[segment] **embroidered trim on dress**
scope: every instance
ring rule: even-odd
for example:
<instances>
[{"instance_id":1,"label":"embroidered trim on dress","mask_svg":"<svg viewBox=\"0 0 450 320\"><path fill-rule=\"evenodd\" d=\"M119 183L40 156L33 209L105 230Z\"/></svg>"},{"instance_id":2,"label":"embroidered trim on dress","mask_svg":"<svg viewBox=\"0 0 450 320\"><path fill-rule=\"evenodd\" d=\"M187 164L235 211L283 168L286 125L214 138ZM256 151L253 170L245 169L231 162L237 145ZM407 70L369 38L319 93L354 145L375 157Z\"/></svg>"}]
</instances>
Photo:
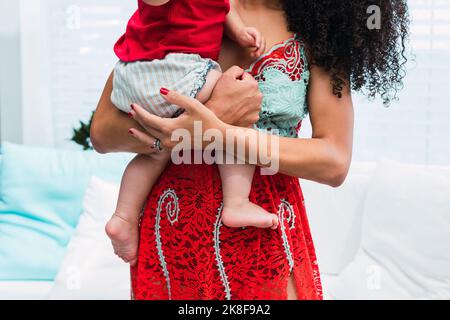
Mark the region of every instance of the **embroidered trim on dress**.
<instances>
[{"instance_id":1,"label":"embroidered trim on dress","mask_svg":"<svg viewBox=\"0 0 450 320\"><path fill-rule=\"evenodd\" d=\"M171 225L178 221L179 209L178 198L174 190L168 189L163 193L159 199L158 204L156 216L155 227L156 244L160 262L166 281L169 299L170 300L172 299L171 294L171 288L170 277L162 246L160 229L160 225L162 209L164 203L168 198L172 198L174 203L174 207L172 209L172 204L170 201L166 206L167 216Z\"/></svg>"},{"instance_id":2,"label":"embroidered trim on dress","mask_svg":"<svg viewBox=\"0 0 450 320\"><path fill-rule=\"evenodd\" d=\"M222 219L223 203L218 210L217 218L215 224L213 233L214 235L214 246L217 265L219 272L225 291L225 296L227 300L231 300L231 293L228 276L227 276L224 265L221 255L220 250L220 229L222 225Z\"/></svg>"},{"instance_id":3,"label":"embroidered trim on dress","mask_svg":"<svg viewBox=\"0 0 450 320\"><path fill-rule=\"evenodd\" d=\"M286 200L282 199L281 201L282 205L286 208L289 214L287 221L288 222L290 226L290 230L296 229L295 228L295 223L296 215L292 205L288 202Z\"/></svg>"},{"instance_id":4,"label":"embroidered trim on dress","mask_svg":"<svg viewBox=\"0 0 450 320\"><path fill-rule=\"evenodd\" d=\"M278 213L280 221L280 225L281 229L283 244L289 265L290 269L290 273L292 273L294 266L294 261L289 242L287 237L285 221L289 221L290 220L286 219L285 214L286 210L289 212L293 212L293 210L292 206L289 202L284 199L282 199L280 204Z\"/></svg>"}]
</instances>

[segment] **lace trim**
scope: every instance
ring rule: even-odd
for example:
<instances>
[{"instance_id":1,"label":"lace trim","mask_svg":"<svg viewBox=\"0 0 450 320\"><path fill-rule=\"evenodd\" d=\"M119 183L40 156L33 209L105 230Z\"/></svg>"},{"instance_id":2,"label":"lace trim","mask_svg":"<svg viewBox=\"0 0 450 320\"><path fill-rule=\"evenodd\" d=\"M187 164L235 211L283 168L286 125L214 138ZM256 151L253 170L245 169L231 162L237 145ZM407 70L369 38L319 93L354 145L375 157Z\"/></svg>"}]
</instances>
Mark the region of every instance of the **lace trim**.
<instances>
[{"instance_id":1,"label":"lace trim","mask_svg":"<svg viewBox=\"0 0 450 320\"><path fill-rule=\"evenodd\" d=\"M228 277L226 273L220 250L220 229L222 225L222 219L223 203L218 210L217 217L214 228L214 246L217 265L219 272L224 288L225 292L225 296L227 300L231 300L231 291Z\"/></svg>"},{"instance_id":2,"label":"lace trim","mask_svg":"<svg viewBox=\"0 0 450 320\"><path fill-rule=\"evenodd\" d=\"M285 221L290 221L288 220L292 218L292 214L288 219L286 219L285 214L286 211L290 212L294 212L291 204L287 201L283 199L282 199L280 204L278 213L280 221L280 225L282 236L283 244L289 265L291 274L294 268L294 260L288 239L287 237Z\"/></svg>"},{"instance_id":3,"label":"lace trim","mask_svg":"<svg viewBox=\"0 0 450 320\"><path fill-rule=\"evenodd\" d=\"M197 79L194 84L194 87L189 96L195 98L204 86L205 85L207 76L209 72L215 68L215 63L212 62L214 61L209 60L208 61L204 69L198 72L197 73Z\"/></svg>"},{"instance_id":4,"label":"lace trim","mask_svg":"<svg viewBox=\"0 0 450 320\"><path fill-rule=\"evenodd\" d=\"M168 189L163 193L159 199L157 209L155 227L156 245L161 267L162 267L163 273L165 277L168 292L169 300L172 300L171 295L171 287L170 276L165 258L164 253L162 246L160 227L161 215L164 202L171 197L174 201L174 206L172 211L172 205L169 201L166 206L167 216L171 225L178 221L179 212L178 197L173 189Z\"/></svg>"},{"instance_id":5,"label":"lace trim","mask_svg":"<svg viewBox=\"0 0 450 320\"><path fill-rule=\"evenodd\" d=\"M296 215L292 205L287 201L283 199L281 201L281 205L288 211L289 215L287 219L285 220L289 223L290 227L290 231L291 230L295 229L295 225Z\"/></svg>"},{"instance_id":6,"label":"lace trim","mask_svg":"<svg viewBox=\"0 0 450 320\"><path fill-rule=\"evenodd\" d=\"M273 46L270 50L259 57L246 71L252 74L257 81L265 81L264 72L269 69L277 69L290 76L292 81L297 81L304 80L309 81L309 66L307 61L303 43L296 35L286 40Z\"/></svg>"},{"instance_id":7,"label":"lace trim","mask_svg":"<svg viewBox=\"0 0 450 320\"><path fill-rule=\"evenodd\" d=\"M247 72L252 72L252 71L257 64L267 57L268 57L274 53L272 52L274 52L279 49L285 47L292 41L296 40L296 36L292 36L286 40L277 44L276 44L270 48L270 50L265 53L264 53L255 61L254 61L246 71Z\"/></svg>"}]
</instances>

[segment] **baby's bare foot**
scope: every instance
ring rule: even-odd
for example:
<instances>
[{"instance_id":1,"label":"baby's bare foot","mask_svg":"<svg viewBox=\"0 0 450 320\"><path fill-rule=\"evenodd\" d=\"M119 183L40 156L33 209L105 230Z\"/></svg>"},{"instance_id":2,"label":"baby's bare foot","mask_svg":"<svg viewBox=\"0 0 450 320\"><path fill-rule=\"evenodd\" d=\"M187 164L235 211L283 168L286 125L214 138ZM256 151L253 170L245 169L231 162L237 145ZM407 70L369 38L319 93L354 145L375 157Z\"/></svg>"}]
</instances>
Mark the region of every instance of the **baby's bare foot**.
<instances>
[{"instance_id":1,"label":"baby's bare foot","mask_svg":"<svg viewBox=\"0 0 450 320\"><path fill-rule=\"evenodd\" d=\"M261 207L251 202L247 199L241 199L238 201L227 201L222 212L222 220L225 226L236 228L245 227L269 228L276 229L279 223L277 215L269 213Z\"/></svg>"},{"instance_id":2,"label":"baby's bare foot","mask_svg":"<svg viewBox=\"0 0 450 320\"><path fill-rule=\"evenodd\" d=\"M138 223L133 223L122 218L117 215L114 215L107 224L105 230L110 239L111 239L115 254L128 263L132 266L136 265L137 261L138 246L139 238Z\"/></svg>"}]
</instances>

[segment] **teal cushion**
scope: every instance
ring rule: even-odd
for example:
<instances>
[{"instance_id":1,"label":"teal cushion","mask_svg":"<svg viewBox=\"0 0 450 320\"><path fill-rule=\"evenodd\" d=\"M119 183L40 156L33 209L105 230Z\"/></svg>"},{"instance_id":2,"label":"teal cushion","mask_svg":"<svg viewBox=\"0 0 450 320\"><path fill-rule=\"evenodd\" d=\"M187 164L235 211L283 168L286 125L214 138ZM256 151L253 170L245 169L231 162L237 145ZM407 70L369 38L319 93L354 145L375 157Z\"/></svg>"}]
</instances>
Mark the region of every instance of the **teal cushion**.
<instances>
[{"instance_id":1,"label":"teal cushion","mask_svg":"<svg viewBox=\"0 0 450 320\"><path fill-rule=\"evenodd\" d=\"M99 155L93 152L50 150L4 143L2 147L2 159L0 166L0 280L53 280L65 253L65 249L77 224L79 217L82 212L82 203L85 190L92 176L97 176L103 179L113 181L119 181L125 167L132 156L123 154L115 155Z\"/></svg>"}]
</instances>

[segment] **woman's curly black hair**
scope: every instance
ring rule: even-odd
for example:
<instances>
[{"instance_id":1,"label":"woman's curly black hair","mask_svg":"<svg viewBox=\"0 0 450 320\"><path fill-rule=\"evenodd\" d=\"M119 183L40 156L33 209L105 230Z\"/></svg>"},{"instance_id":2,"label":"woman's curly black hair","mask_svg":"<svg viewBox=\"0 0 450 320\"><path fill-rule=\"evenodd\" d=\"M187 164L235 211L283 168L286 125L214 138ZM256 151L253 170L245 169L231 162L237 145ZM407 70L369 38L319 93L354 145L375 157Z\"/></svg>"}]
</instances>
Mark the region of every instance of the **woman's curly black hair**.
<instances>
[{"instance_id":1,"label":"woman's curly black hair","mask_svg":"<svg viewBox=\"0 0 450 320\"><path fill-rule=\"evenodd\" d=\"M303 39L307 47L309 56L312 64L319 66L331 73L333 90L334 94L341 97L344 86L349 81L352 90L361 91L371 98L380 95L386 105L391 101L396 99L397 91L402 88L406 61L405 53L409 32L409 18L407 0L281 0L290 30ZM371 24L377 20L372 20L377 11L370 10L379 10L381 22L378 26Z\"/></svg>"}]
</instances>

